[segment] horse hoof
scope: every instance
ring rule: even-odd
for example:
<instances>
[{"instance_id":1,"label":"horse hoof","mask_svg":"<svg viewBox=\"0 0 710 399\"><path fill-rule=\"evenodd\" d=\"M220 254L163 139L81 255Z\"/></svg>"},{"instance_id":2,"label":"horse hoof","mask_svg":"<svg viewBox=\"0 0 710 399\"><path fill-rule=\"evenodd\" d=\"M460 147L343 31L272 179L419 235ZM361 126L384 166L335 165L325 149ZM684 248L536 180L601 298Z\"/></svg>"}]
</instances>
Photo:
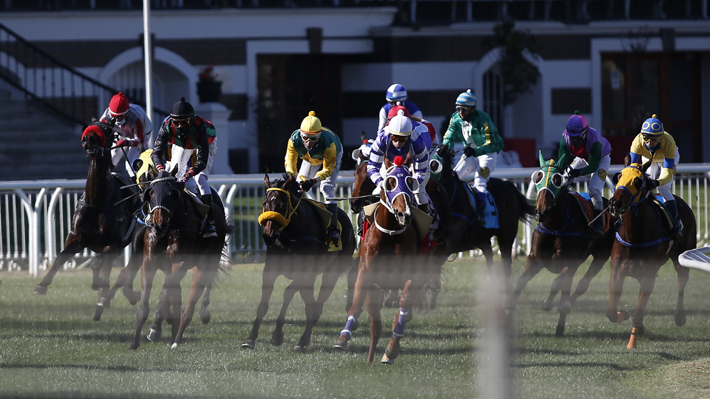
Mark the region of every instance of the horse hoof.
<instances>
[{"instance_id":1,"label":"horse hoof","mask_svg":"<svg viewBox=\"0 0 710 399\"><path fill-rule=\"evenodd\" d=\"M272 345L277 347L281 345L282 345L284 337L282 333L280 336L276 334L275 333L272 337L271 342Z\"/></svg>"},{"instance_id":2,"label":"horse hoof","mask_svg":"<svg viewBox=\"0 0 710 399\"><path fill-rule=\"evenodd\" d=\"M332 347L343 351L347 351L349 343L347 342L349 341L345 341L343 342L339 341Z\"/></svg>"},{"instance_id":3,"label":"horse hoof","mask_svg":"<svg viewBox=\"0 0 710 399\"><path fill-rule=\"evenodd\" d=\"M381 361L382 364L394 364L394 359L390 359L387 355L386 353L382 358Z\"/></svg>"},{"instance_id":4,"label":"horse hoof","mask_svg":"<svg viewBox=\"0 0 710 399\"><path fill-rule=\"evenodd\" d=\"M561 314L569 314L571 310L571 303L568 301L566 301L561 304L560 305L558 309Z\"/></svg>"},{"instance_id":5,"label":"horse hoof","mask_svg":"<svg viewBox=\"0 0 710 399\"><path fill-rule=\"evenodd\" d=\"M178 346L178 344L176 343L172 343L174 344L168 346L172 349L176 349Z\"/></svg>"},{"instance_id":6,"label":"horse hoof","mask_svg":"<svg viewBox=\"0 0 710 399\"><path fill-rule=\"evenodd\" d=\"M642 324L640 327L635 327L636 329L636 335L638 336L642 336L645 332L645 325Z\"/></svg>"},{"instance_id":7,"label":"horse hoof","mask_svg":"<svg viewBox=\"0 0 710 399\"><path fill-rule=\"evenodd\" d=\"M686 317L683 313L683 315L680 315L676 314L674 318L677 326L683 326L686 322Z\"/></svg>"},{"instance_id":8,"label":"horse hoof","mask_svg":"<svg viewBox=\"0 0 710 399\"><path fill-rule=\"evenodd\" d=\"M43 286L39 285L34 289L34 294L41 295L46 295L48 290L47 286Z\"/></svg>"},{"instance_id":9,"label":"horse hoof","mask_svg":"<svg viewBox=\"0 0 710 399\"><path fill-rule=\"evenodd\" d=\"M137 343L132 342L129 348L129 350L136 350L140 347L140 343L139 342Z\"/></svg>"},{"instance_id":10,"label":"horse hoof","mask_svg":"<svg viewBox=\"0 0 710 399\"><path fill-rule=\"evenodd\" d=\"M241 345L242 348L255 349L255 344L253 340L249 339L246 339Z\"/></svg>"},{"instance_id":11,"label":"horse hoof","mask_svg":"<svg viewBox=\"0 0 710 399\"><path fill-rule=\"evenodd\" d=\"M140 298L140 291L125 291L124 289L124 295L132 306L135 305L139 302Z\"/></svg>"},{"instance_id":12,"label":"horse hoof","mask_svg":"<svg viewBox=\"0 0 710 399\"><path fill-rule=\"evenodd\" d=\"M201 308L199 312L200 318L202 323L206 325L207 324L211 321L211 314L209 310L210 309Z\"/></svg>"},{"instance_id":13,"label":"horse hoof","mask_svg":"<svg viewBox=\"0 0 710 399\"><path fill-rule=\"evenodd\" d=\"M547 299L542 301L542 309L546 311L550 311L553 308L554 304L552 300L547 300Z\"/></svg>"},{"instance_id":14,"label":"horse hoof","mask_svg":"<svg viewBox=\"0 0 710 399\"><path fill-rule=\"evenodd\" d=\"M93 321L97 321L96 322L100 321L104 308L103 306L97 305L93 319Z\"/></svg>"},{"instance_id":15,"label":"horse hoof","mask_svg":"<svg viewBox=\"0 0 710 399\"><path fill-rule=\"evenodd\" d=\"M160 340L161 336L161 332L159 331L157 331L151 328L147 336L147 339L152 342L157 342Z\"/></svg>"},{"instance_id":16,"label":"horse hoof","mask_svg":"<svg viewBox=\"0 0 710 399\"><path fill-rule=\"evenodd\" d=\"M305 346L297 345L295 345L293 349L294 352L297 353L305 353Z\"/></svg>"}]
</instances>

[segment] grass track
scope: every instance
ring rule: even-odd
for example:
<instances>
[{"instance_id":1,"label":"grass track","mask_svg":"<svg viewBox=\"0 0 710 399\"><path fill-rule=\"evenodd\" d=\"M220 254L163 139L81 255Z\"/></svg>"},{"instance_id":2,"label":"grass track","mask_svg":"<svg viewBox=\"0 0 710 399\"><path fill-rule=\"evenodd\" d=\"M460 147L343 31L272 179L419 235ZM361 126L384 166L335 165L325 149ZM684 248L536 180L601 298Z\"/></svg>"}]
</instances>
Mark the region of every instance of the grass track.
<instances>
[{"instance_id":1,"label":"grass track","mask_svg":"<svg viewBox=\"0 0 710 399\"><path fill-rule=\"evenodd\" d=\"M136 352L127 350L135 321L135 309L119 294L98 324L91 321L96 295L89 289L91 277L89 271L60 272L45 297L31 294L38 280L22 274L0 272L0 398L82 397L210 398L233 397L258 398L300 397L315 398L430 398L475 397L478 391L477 348L480 344L480 312L476 290L486 278L482 260L461 260L446 265L446 290L440 294L437 311L415 315L402 342L403 353L393 366L364 363L369 339L366 324L356 331L349 354L335 352L331 349L344 322L344 278L340 280L313 335L312 344L306 354L294 354L291 350L303 330L303 302L296 297L286 319L284 346L274 347L268 344L286 280L280 278L255 351L239 348L249 331L260 295L261 265L235 265L224 278L212 296L212 323L203 327L196 318L186 333L184 345L173 351L164 343L144 343ZM543 270L523 291L516 316L516 353L512 370L517 398L625 398L710 397L710 359L710 330L708 289L710 277L692 271L686 291L687 325L677 328L672 319L678 285L669 264L662 269L647 309L646 332L633 351L626 350L631 324L611 324L606 318L609 271L608 264L569 315L564 339L553 338L558 313L542 311L538 303L546 296L553 275ZM628 278L621 304L635 304L639 284ZM385 309L383 316L388 327L395 310ZM514 262L514 280L521 273L522 261ZM389 338L380 339L380 354ZM163 283L160 274L155 284Z\"/></svg>"}]
</instances>

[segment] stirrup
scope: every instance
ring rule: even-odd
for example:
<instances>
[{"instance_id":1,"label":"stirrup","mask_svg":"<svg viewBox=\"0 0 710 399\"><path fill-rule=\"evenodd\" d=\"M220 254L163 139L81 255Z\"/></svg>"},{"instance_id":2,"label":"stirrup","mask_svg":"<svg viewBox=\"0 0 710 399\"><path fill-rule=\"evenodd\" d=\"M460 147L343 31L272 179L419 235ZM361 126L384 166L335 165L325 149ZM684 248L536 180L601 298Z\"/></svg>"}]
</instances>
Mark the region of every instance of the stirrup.
<instances>
[{"instance_id":1,"label":"stirrup","mask_svg":"<svg viewBox=\"0 0 710 399\"><path fill-rule=\"evenodd\" d=\"M205 225L202 230L203 234L203 238L206 238L217 237L217 233L214 224L210 223L205 223Z\"/></svg>"}]
</instances>

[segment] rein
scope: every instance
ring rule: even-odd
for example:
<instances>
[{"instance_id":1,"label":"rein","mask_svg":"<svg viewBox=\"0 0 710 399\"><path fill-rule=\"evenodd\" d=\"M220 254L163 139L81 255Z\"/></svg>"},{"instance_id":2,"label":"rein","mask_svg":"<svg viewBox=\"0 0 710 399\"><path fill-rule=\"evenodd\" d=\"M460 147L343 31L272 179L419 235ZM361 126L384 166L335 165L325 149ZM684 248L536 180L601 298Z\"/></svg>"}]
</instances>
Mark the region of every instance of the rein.
<instances>
[{"instance_id":1,"label":"rein","mask_svg":"<svg viewBox=\"0 0 710 399\"><path fill-rule=\"evenodd\" d=\"M278 212L274 211L265 211L259 216L258 221L261 226L265 225L266 221L272 220L280 224L282 228L286 227L290 222L292 217L296 212L304 196L301 196L295 206L292 205L291 200L291 193L285 189L279 188L267 188L266 192L273 191L284 192L287 196L287 202L288 206L287 215L285 216Z\"/></svg>"},{"instance_id":2,"label":"rein","mask_svg":"<svg viewBox=\"0 0 710 399\"><path fill-rule=\"evenodd\" d=\"M407 226L405 226L401 229L395 230L388 229L382 226L378 223L377 222L377 210L379 210L379 206L375 211L373 217L376 228L380 231L386 234L391 236L400 234L404 232L406 230Z\"/></svg>"}]
</instances>

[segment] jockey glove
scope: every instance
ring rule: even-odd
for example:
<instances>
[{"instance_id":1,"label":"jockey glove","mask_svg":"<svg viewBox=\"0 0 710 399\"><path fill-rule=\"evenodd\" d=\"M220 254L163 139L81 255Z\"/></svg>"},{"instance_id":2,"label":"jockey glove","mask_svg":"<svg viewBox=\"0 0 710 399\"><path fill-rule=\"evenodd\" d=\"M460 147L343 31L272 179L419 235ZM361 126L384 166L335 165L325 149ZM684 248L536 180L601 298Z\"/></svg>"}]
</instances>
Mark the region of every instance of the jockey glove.
<instances>
[{"instance_id":1,"label":"jockey glove","mask_svg":"<svg viewBox=\"0 0 710 399\"><path fill-rule=\"evenodd\" d=\"M478 156L477 153L476 148L474 148L470 146L466 146L463 151L465 156L469 157L474 156Z\"/></svg>"},{"instance_id":2,"label":"jockey glove","mask_svg":"<svg viewBox=\"0 0 710 399\"><path fill-rule=\"evenodd\" d=\"M193 169L190 169L182 176L178 179L178 183L180 183L184 184L184 183L195 175Z\"/></svg>"},{"instance_id":3,"label":"jockey glove","mask_svg":"<svg viewBox=\"0 0 710 399\"><path fill-rule=\"evenodd\" d=\"M656 188L661 185L659 181L655 179L651 179L650 181L649 179L649 190L651 190Z\"/></svg>"},{"instance_id":4,"label":"jockey glove","mask_svg":"<svg viewBox=\"0 0 710 399\"><path fill-rule=\"evenodd\" d=\"M138 143L131 140L121 139L116 143L115 147L130 147L138 145L136 144Z\"/></svg>"},{"instance_id":5,"label":"jockey glove","mask_svg":"<svg viewBox=\"0 0 710 399\"><path fill-rule=\"evenodd\" d=\"M568 176L571 178L575 178L581 176L581 169L572 169L568 172Z\"/></svg>"},{"instance_id":6,"label":"jockey glove","mask_svg":"<svg viewBox=\"0 0 710 399\"><path fill-rule=\"evenodd\" d=\"M317 180L314 178L303 181L301 184L301 189L305 192L309 191L316 183L317 185Z\"/></svg>"}]
</instances>

